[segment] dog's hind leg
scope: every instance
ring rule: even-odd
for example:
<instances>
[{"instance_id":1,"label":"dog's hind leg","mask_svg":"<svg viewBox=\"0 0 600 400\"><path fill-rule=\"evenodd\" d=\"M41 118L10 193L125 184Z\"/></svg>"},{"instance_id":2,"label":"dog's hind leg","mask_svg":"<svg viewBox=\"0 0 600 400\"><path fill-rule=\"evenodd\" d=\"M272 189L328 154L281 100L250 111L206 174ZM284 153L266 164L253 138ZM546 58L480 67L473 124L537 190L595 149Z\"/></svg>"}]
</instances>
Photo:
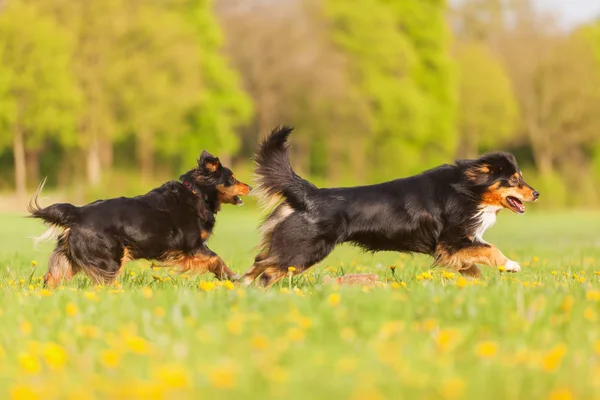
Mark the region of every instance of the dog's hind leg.
<instances>
[{"instance_id":1,"label":"dog's hind leg","mask_svg":"<svg viewBox=\"0 0 600 400\"><path fill-rule=\"evenodd\" d=\"M315 264L323 260L335 247L337 235L333 234L329 235L319 227L315 226L313 222L301 215L295 213L290 215L275 227L270 237L265 237L268 241L264 247L268 250L268 255L262 253L258 255L253 266L244 274L244 284L250 284L258 278L264 286L270 286L289 274L288 267L294 267L293 274L296 275L303 272Z\"/></svg>"},{"instance_id":2,"label":"dog's hind leg","mask_svg":"<svg viewBox=\"0 0 600 400\"><path fill-rule=\"evenodd\" d=\"M44 276L44 287L54 288L61 284L62 282L70 280L79 270L79 268L73 265L65 253L63 249L56 248L50 256L48 263L48 271Z\"/></svg>"}]
</instances>

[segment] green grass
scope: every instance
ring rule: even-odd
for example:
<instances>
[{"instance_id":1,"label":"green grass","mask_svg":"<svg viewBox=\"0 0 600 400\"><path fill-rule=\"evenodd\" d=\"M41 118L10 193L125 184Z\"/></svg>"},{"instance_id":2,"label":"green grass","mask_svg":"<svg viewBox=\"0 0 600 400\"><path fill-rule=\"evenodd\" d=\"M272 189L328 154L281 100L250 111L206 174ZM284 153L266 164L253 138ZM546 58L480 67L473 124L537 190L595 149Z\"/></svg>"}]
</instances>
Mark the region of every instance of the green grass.
<instances>
[{"instance_id":1,"label":"green grass","mask_svg":"<svg viewBox=\"0 0 600 400\"><path fill-rule=\"evenodd\" d=\"M16 215L0 215L0 398L111 398L253 398L452 399L485 397L491 399L600 398L600 275L600 212L529 213L519 217L504 211L486 237L508 256L522 263L522 273L507 275L483 266L484 279L471 282L429 267L432 260L424 256L405 256L394 253L365 254L349 246L342 246L307 274L268 290L215 285L211 276L191 277L149 268L147 262L130 263L116 287L93 287L84 276L51 293L39 286L52 245L42 245L36 252L29 237L40 234L44 228L39 222ZM233 269L243 273L252 263L259 215L249 209L228 207L219 214L216 232L209 244ZM390 285L381 288L337 287L322 284L322 275L355 272L375 272ZM394 280L389 265L396 265Z\"/></svg>"}]
</instances>

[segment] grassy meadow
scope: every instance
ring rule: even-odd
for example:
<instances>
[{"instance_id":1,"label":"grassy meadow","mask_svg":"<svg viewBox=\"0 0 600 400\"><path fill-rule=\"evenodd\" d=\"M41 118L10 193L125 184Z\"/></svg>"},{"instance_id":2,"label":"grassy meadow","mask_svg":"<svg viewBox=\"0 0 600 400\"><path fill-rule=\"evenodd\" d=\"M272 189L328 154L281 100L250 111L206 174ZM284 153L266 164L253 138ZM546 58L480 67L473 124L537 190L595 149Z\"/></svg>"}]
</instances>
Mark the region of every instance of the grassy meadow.
<instances>
[{"instance_id":1,"label":"grassy meadow","mask_svg":"<svg viewBox=\"0 0 600 400\"><path fill-rule=\"evenodd\" d=\"M485 267L482 280L467 280L454 273L429 268L431 258L390 253L366 254L348 246L339 247L329 258L305 274L270 289L244 288L206 276L171 275L167 269L154 269L145 261L130 263L116 286L95 288L82 276L54 292L43 289L40 283L52 245L46 244L34 251L30 237L42 233L43 225L15 214L0 215L0 398L27 399L196 399L200 398L371 399L600 399L600 212L534 212L519 216L504 212L485 238L523 266L520 274L507 274ZM216 233L209 244L233 269L243 273L251 264L259 215L251 208L224 207L218 218ZM389 285L375 288L325 285L322 277L350 272L375 272Z\"/></svg>"}]
</instances>

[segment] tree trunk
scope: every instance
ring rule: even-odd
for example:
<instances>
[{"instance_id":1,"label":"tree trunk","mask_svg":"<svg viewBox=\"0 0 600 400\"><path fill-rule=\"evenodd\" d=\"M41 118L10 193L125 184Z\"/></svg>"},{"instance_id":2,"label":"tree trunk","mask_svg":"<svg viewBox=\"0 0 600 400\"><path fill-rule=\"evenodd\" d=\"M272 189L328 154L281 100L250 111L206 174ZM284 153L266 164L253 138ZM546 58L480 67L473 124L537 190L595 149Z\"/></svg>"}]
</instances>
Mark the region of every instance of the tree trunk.
<instances>
[{"instance_id":1,"label":"tree trunk","mask_svg":"<svg viewBox=\"0 0 600 400\"><path fill-rule=\"evenodd\" d=\"M479 156L479 151L478 138L476 134L472 131L467 129L463 129L459 140L459 144L457 154L459 158L473 159Z\"/></svg>"},{"instance_id":2,"label":"tree trunk","mask_svg":"<svg viewBox=\"0 0 600 400\"><path fill-rule=\"evenodd\" d=\"M100 154L101 164L105 172L106 171L111 171L113 164L113 146L111 140L103 140L101 144L101 149Z\"/></svg>"},{"instance_id":3,"label":"tree trunk","mask_svg":"<svg viewBox=\"0 0 600 400\"><path fill-rule=\"evenodd\" d=\"M32 151L27 151L25 155L26 157L26 170L29 177L30 182L33 182L36 187L39 183L40 179L39 168L39 151L34 150Z\"/></svg>"},{"instance_id":4,"label":"tree trunk","mask_svg":"<svg viewBox=\"0 0 600 400\"><path fill-rule=\"evenodd\" d=\"M90 186L95 187L99 185L101 181L102 175L101 161L100 154L100 144L95 134L92 139L92 140L87 150L87 181Z\"/></svg>"},{"instance_id":5,"label":"tree trunk","mask_svg":"<svg viewBox=\"0 0 600 400\"><path fill-rule=\"evenodd\" d=\"M143 129L138 132L137 137L136 149L138 165L143 182L149 182L154 168L153 162L154 160L153 154L152 135L148 130Z\"/></svg>"},{"instance_id":6,"label":"tree trunk","mask_svg":"<svg viewBox=\"0 0 600 400\"><path fill-rule=\"evenodd\" d=\"M14 145L13 149L14 155L15 179L16 194L19 199L24 199L26 195L26 170L25 153L23 133L22 129L18 125L14 130Z\"/></svg>"}]
</instances>

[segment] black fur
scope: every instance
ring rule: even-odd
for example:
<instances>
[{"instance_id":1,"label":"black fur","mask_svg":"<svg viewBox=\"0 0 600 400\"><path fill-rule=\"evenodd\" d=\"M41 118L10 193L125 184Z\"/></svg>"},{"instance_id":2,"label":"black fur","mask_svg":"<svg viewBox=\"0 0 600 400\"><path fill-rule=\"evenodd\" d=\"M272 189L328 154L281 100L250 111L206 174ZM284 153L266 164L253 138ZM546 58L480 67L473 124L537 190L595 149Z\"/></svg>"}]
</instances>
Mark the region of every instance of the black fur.
<instances>
[{"instance_id":1,"label":"black fur","mask_svg":"<svg viewBox=\"0 0 600 400\"><path fill-rule=\"evenodd\" d=\"M488 246L485 242L473 237L480 223L477 217L487 199L503 188L513 187L523 192L532 192L536 199L538 194L523 181L514 156L503 152L490 153L476 160L459 160L453 165L443 165L414 176L373 185L347 188L319 188L295 174L289 163L287 139L293 128L283 127L273 131L257 151L256 159L259 188L268 200L280 196L284 201L264 220L262 250L255 260L255 265L246 275L247 283L261 274L265 283L269 284L284 275L289 266L294 266L297 272L301 272L325 258L337 244L350 242L368 251L394 251L432 255L437 258L442 248L449 253L472 246ZM518 174L519 181L517 186L508 183L512 174Z\"/></svg>"},{"instance_id":2,"label":"black fur","mask_svg":"<svg viewBox=\"0 0 600 400\"><path fill-rule=\"evenodd\" d=\"M39 206L38 199L43 183L29 206L30 215L62 230L56 250L51 259L45 281L54 285L82 270L95 280L101 282L110 282L117 274L125 261L133 259L151 259L177 266L184 270L192 268L204 272L202 268L210 264L208 269L220 278L233 278L235 274L205 245L215 226L215 216L222 203L240 204L241 200L237 196L247 194L251 188L235 179L231 170L221 165L218 159L205 151L198 161L198 166L182 175L180 181L170 181L146 194L130 198L123 197L97 201L81 207L66 203L53 205L43 208Z\"/></svg>"}]
</instances>

